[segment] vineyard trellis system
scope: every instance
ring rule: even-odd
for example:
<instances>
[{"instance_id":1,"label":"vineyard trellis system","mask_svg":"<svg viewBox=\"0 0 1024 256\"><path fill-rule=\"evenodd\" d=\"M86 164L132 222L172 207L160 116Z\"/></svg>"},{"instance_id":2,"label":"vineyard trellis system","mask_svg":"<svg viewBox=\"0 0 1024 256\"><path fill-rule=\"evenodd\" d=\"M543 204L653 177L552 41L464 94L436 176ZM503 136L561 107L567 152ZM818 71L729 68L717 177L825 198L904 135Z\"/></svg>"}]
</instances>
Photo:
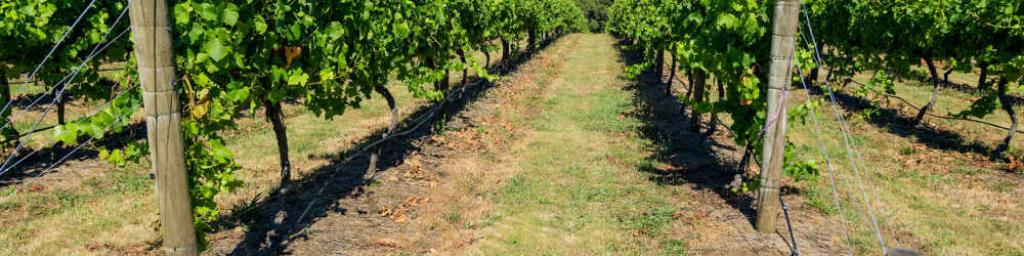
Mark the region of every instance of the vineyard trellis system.
<instances>
[{"instance_id":1,"label":"vineyard trellis system","mask_svg":"<svg viewBox=\"0 0 1024 256\"><path fill-rule=\"evenodd\" d=\"M643 55L643 63L626 69L631 76L652 69L661 80L669 57L669 77L663 84L670 95L677 73L685 74L687 94L678 96L689 108L694 132L702 129L701 114L711 113L710 127L719 126L718 113L728 114L733 121L728 127L737 143L756 159L765 141L766 129L778 115L768 112L773 11L776 1L615 0L606 11L597 4L584 11L573 0L480 0L256 1L182 0L167 7L173 39L174 90L180 101L182 136L194 225L200 239L221 214L214 198L243 184L234 174L240 169L221 134L235 127L241 113L263 111L274 132L278 147L280 178L278 194L286 194L292 174L283 104L291 99L322 118L333 119L373 97L384 97L394 117L397 105L387 84L400 81L415 97L431 100L442 110L456 90L449 80L452 72L461 72L463 89L471 71L485 79L498 78L488 72L492 52L499 52L506 63L520 41L529 50L537 49L542 42L591 27L608 30ZM964 120L981 119L1002 109L1012 122L1007 126L985 123L1008 133L990 155L1001 159L1010 151L1019 123L1017 112L1024 75L1024 5L1024 0L880 1L861 0L805 0L793 63L799 72L792 82L823 90L835 105L834 90L851 81L856 74L872 71L871 81L857 84L860 97L869 93L904 100L894 91L894 79L914 76L922 66L932 87L931 95L912 120L916 126L927 116ZM75 144L72 154L93 141L126 128L143 105L134 46L126 39L129 29L125 17L133 0L48 1L4 0L0 3L0 41L13 42L0 47L0 145L4 152L0 175L15 170L37 151L25 149L30 134L51 130L55 148ZM941 89L975 87L976 98L967 110L945 117L933 113ZM102 157L113 162L138 161L150 153L146 144L132 144L123 148L102 149ZM67 121L65 105L72 100L103 102L92 114ZM39 106L43 108L28 130L15 124L12 112ZM44 93L31 96L27 106L14 99L13 85L43 86ZM979 72L977 86L958 86L948 82L951 72ZM109 78L100 71L104 63L126 63L121 77ZM816 102L808 101L791 114L801 116L815 115ZM852 165L857 168L856 144L845 142ZM56 112L56 125L39 128L51 111ZM467 55L482 51L488 59L482 64ZM397 135L394 119L383 139ZM849 135L842 116L837 113L845 137ZM799 162L785 162L785 168L798 168ZM47 171L67 159L68 153ZM718 97L708 94L717 86ZM370 149L372 160L380 154ZM880 245L886 250L879 231Z\"/></svg>"}]
</instances>

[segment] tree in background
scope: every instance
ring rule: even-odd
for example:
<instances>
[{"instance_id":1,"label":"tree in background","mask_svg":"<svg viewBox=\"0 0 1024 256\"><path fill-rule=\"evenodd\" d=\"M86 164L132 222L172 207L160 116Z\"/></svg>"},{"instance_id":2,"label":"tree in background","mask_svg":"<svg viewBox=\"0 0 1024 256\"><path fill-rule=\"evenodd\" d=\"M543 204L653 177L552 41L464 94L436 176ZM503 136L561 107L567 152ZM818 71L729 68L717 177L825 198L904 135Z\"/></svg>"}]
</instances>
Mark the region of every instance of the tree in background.
<instances>
[{"instance_id":1,"label":"tree in background","mask_svg":"<svg viewBox=\"0 0 1024 256\"><path fill-rule=\"evenodd\" d=\"M608 7L612 4L613 0L577 0L577 3L587 19L589 30L596 32L600 32L605 30L605 25L608 19L607 12Z\"/></svg>"}]
</instances>

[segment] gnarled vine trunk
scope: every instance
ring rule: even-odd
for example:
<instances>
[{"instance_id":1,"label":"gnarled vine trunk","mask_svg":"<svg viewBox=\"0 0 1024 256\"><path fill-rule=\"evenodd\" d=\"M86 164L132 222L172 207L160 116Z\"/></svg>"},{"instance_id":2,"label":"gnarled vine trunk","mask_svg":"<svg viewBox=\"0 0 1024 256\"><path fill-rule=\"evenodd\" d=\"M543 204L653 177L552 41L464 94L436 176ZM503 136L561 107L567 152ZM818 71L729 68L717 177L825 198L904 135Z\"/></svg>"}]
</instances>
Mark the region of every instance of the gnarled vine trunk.
<instances>
[{"instance_id":1,"label":"gnarled vine trunk","mask_svg":"<svg viewBox=\"0 0 1024 256\"><path fill-rule=\"evenodd\" d=\"M987 82L988 68L990 64L986 62L980 62L979 64L980 72L979 76L978 85L979 91L983 93L989 89L990 89L988 84Z\"/></svg>"},{"instance_id":2,"label":"gnarled vine trunk","mask_svg":"<svg viewBox=\"0 0 1024 256\"><path fill-rule=\"evenodd\" d=\"M687 68L686 71L686 76L688 85L687 86L686 94L684 98L685 99L691 99L692 93L693 95L694 85L694 80L693 71L691 68ZM685 102L680 109L680 113L685 116L686 112L686 108L687 108L689 104Z\"/></svg>"},{"instance_id":3,"label":"gnarled vine trunk","mask_svg":"<svg viewBox=\"0 0 1024 256\"><path fill-rule=\"evenodd\" d=\"M390 91L384 86L377 85L373 89L383 97L386 101L390 110L391 118L388 130L380 138L385 139L392 134L393 134L398 125L399 113L397 108L396 101ZM367 169L367 173L373 175L377 170L377 162L384 146L378 145L376 151L371 152L370 161Z\"/></svg>"},{"instance_id":4,"label":"gnarled vine trunk","mask_svg":"<svg viewBox=\"0 0 1024 256\"><path fill-rule=\"evenodd\" d=\"M0 126L6 126L0 130L0 139L5 140L2 144L14 140L18 133L13 125L5 125L12 121L9 117L13 107L8 105L14 103L10 103L12 99L10 85L7 79L6 74L5 64L0 63L0 111L5 107L3 106L8 106L4 113L0 113ZM0 145L0 151L3 151L5 145Z\"/></svg>"},{"instance_id":5,"label":"gnarled vine trunk","mask_svg":"<svg viewBox=\"0 0 1024 256\"><path fill-rule=\"evenodd\" d=\"M483 53L485 56L485 61L484 70L488 70L490 69L490 65L491 59L490 51L485 50Z\"/></svg>"},{"instance_id":6,"label":"gnarled vine trunk","mask_svg":"<svg viewBox=\"0 0 1024 256\"><path fill-rule=\"evenodd\" d=\"M689 68L687 68L686 73L688 83L688 87L686 93L686 99L690 99L693 93L694 85L694 80L693 70Z\"/></svg>"},{"instance_id":7,"label":"gnarled vine trunk","mask_svg":"<svg viewBox=\"0 0 1024 256\"><path fill-rule=\"evenodd\" d=\"M273 102L267 99L264 103L266 117L273 127L278 148L281 179L278 193L283 194L287 192L287 187L290 181L291 175L291 166L289 158L289 149L287 135L286 126L283 120L284 116L282 106L280 102Z\"/></svg>"},{"instance_id":8,"label":"gnarled vine trunk","mask_svg":"<svg viewBox=\"0 0 1024 256\"><path fill-rule=\"evenodd\" d=\"M943 75L943 81L946 85L950 85L951 83L949 77L954 70L954 68L952 67L948 68Z\"/></svg>"},{"instance_id":9,"label":"gnarled vine trunk","mask_svg":"<svg viewBox=\"0 0 1024 256\"><path fill-rule=\"evenodd\" d=\"M1001 157L1010 147L1013 139L1017 131L1018 125L1018 120L1013 107L1014 105L1011 97L1007 95L1007 86L1008 82L1006 78L1001 78L999 81L997 86L998 94L1002 109L1008 114L1011 121L1011 125L1007 135L1004 139L1002 144L998 146L994 152L994 156Z\"/></svg>"},{"instance_id":10,"label":"gnarled vine trunk","mask_svg":"<svg viewBox=\"0 0 1024 256\"><path fill-rule=\"evenodd\" d=\"M56 88L55 91L62 92L54 95L56 97L55 102L57 107L56 112L57 110L56 116L57 114L58 124L61 125L65 125L66 107L66 103L65 101L66 97L62 91L66 90L64 89L67 85L61 85L60 88Z\"/></svg>"},{"instance_id":11,"label":"gnarled vine trunk","mask_svg":"<svg viewBox=\"0 0 1024 256\"><path fill-rule=\"evenodd\" d=\"M283 208L287 201L287 194L291 176L291 166L289 158L289 149L288 145L286 127L283 120L284 116L282 106L280 102L273 102L265 99L264 104L267 119L272 124L278 148L281 178L279 186L276 193L279 197L278 202ZM284 221L287 217L287 212L282 210L275 214L273 221L273 229L267 233L266 242L274 251L278 250L283 240L283 234L287 234L287 231L281 229Z\"/></svg>"},{"instance_id":12,"label":"gnarled vine trunk","mask_svg":"<svg viewBox=\"0 0 1024 256\"><path fill-rule=\"evenodd\" d=\"M717 131L719 119L718 116L718 109L713 107L711 114L711 118L709 124L709 128L705 136L711 136ZM717 101L720 102L724 101L725 94L724 83L716 78L715 80L717 87L717 91L718 97Z\"/></svg>"},{"instance_id":13,"label":"gnarled vine trunk","mask_svg":"<svg viewBox=\"0 0 1024 256\"><path fill-rule=\"evenodd\" d=\"M468 77L469 65L466 55L466 54L463 50L459 50L457 53L461 62L464 64L462 72L462 79L460 83L461 86L465 86L467 82Z\"/></svg>"},{"instance_id":14,"label":"gnarled vine trunk","mask_svg":"<svg viewBox=\"0 0 1024 256\"><path fill-rule=\"evenodd\" d=\"M934 105L937 100L941 87L942 82L939 78L939 76L934 60L930 57L926 57L925 59L931 78L933 85L933 90L929 102L919 110L919 112L911 124L918 125L923 120L927 113Z\"/></svg>"},{"instance_id":15,"label":"gnarled vine trunk","mask_svg":"<svg viewBox=\"0 0 1024 256\"><path fill-rule=\"evenodd\" d=\"M5 104L11 100L11 94L10 85L7 79L6 75L6 71L5 64L0 63L0 96L4 101L3 103Z\"/></svg>"},{"instance_id":16,"label":"gnarled vine trunk","mask_svg":"<svg viewBox=\"0 0 1024 256\"><path fill-rule=\"evenodd\" d=\"M456 51L461 61L463 64L462 77L460 82L460 86L463 87L467 86L468 78L468 70L469 63L468 63L465 51L461 50ZM464 94L466 88L461 88L459 98L462 98Z\"/></svg>"},{"instance_id":17,"label":"gnarled vine trunk","mask_svg":"<svg viewBox=\"0 0 1024 256\"><path fill-rule=\"evenodd\" d=\"M528 55L532 55L533 51L537 48L537 39L538 41L537 35L538 37L537 32L533 29L528 29L527 34L527 49Z\"/></svg>"},{"instance_id":18,"label":"gnarled vine trunk","mask_svg":"<svg viewBox=\"0 0 1024 256\"><path fill-rule=\"evenodd\" d=\"M511 47L510 42L509 42L503 37L499 40L501 41L502 49L502 60L499 62L503 63L501 68L503 71L507 71L508 67L511 63L512 59L513 59L511 55Z\"/></svg>"},{"instance_id":19,"label":"gnarled vine trunk","mask_svg":"<svg viewBox=\"0 0 1024 256\"><path fill-rule=\"evenodd\" d=\"M665 55L663 50L659 48L658 47L655 51L655 65L654 69L655 78L656 76L658 82L661 82L663 78L664 73L664 69Z\"/></svg>"},{"instance_id":20,"label":"gnarled vine trunk","mask_svg":"<svg viewBox=\"0 0 1024 256\"><path fill-rule=\"evenodd\" d=\"M808 81L811 81L812 84L816 84L818 79L819 79L819 75L820 73L821 67L814 67L816 68L812 68L808 75Z\"/></svg>"},{"instance_id":21,"label":"gnarled vine trunk","mask_svg":"<svg viewBox=\"0 0 1024 256\"><path fill-rule=\"evenodd\" d=\"M702 103L704 99L705 90L706 84L706 72L702 70L699 69L695 70L695 75L693 83L694 90L693 101L696 104ZM691 125L690 130L694 132L699 132L701 125L701 113L697 111L696 107L691 107Z\"/></svg>"},{"instance_id":22,"label":"gnarled vine trunk","mask_svg":"<svg viewBox=\"0 0 1024 256\"><path fill-rule=\"evenodd\" d=\"M677 64L677 59L674 53L670 54L672 59L671 66L670 74L666 83L665 90L666 88L666 96L672 96L672 88L676 74Z\"/></svg>"},{"instance_id":23,"label":"gnarled vine trunk","mask_svg":"<svg viewBox=\"0 0 1024 256\"><path fill-rule=\"evenodd\" d=\"M6 71L5 64L0 63L0 100L3 100L0 103L0 109L7 105L12 99L11 90L9 82L6 76ZM6 117L7 116L0 112L0 117L3 117L3 122L5 123L8 121ZM10 107L8 107L7 111L10 111Z\"/></svg>"}]
</instances>

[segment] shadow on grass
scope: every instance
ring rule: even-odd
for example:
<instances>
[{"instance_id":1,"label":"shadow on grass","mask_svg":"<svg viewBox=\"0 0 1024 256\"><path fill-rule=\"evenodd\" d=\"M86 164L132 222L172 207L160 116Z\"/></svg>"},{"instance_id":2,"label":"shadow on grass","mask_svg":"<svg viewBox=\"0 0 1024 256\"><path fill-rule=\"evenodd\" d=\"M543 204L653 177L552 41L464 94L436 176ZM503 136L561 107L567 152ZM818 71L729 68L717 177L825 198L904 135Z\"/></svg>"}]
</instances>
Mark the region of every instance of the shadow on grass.
<instances>
[{"instance_id":1,"label":"shadow on grass","mask_svg":"<svg viewBox=\"0 0 1024 256\"><path fill-rule=\"evenodd\" d=\"M214 228L218 230L230 229L243 225L247 227L244 238L235 245L229 255L276 255L285 253L291 241L304 238L305 230L332 212L347 212L337 204L340 199L360 194L363 187L371 182L365 179L369 161L369 153L358 155L348 162L343 161L355 154L364 153L359 150L381 138L387 129L379 129L364 138L351 150L316 156L330 159L331 163L312 171L312 174L292 182L291 188L279 198L267 198L257 199L247 205L237 207L231 216L225 216ZM400 166L406 158L421 149L417 142L434 134L431 123L416 127L421 118L438 118L432 115L433 106L425 106L401 121L396 131L400 132L415 128L408 133L375 146L382 150L377 165L378 172L384 172L393 167ZM467 86L465 92L454 94L455 98L449 102L442 113L437 113L445 120L439 120L442 124L447 123L458 113L463 111L495 85L491 83L483 82L473 86ZM504 72L509 73L514 72L534 54L524 53L515 58ZM551 42L541 43L538 51L545 49ZM284 220L277 221L282 215ZM304 218L297 219L305 213Z\"/></svg>"},{"instance_id":2,"label":"shadow on grass","mask_svg":"<svg viewBox=\"0 0 1024 256\"><path fill-rule=\"evenodd\" d=\"M83 160L97 158L100 152L95 149L95 146L115 149L123 147L132 142L145 138L146 132L144 122L130 123L120 131L107 134L102 139L97 139L76 151L75 147L87 141L88 137L82 138L73 145L65 145L58 142L37 150L30 149L26 147L15 153L9 165L14 166L0 176L0 188L13 184L19 183L26 178L39 177L47 173L38 173L50 169L57 169L52 165L62 158L67 157L61 165L69 161ZM23 111L36 111L31 115L40 115L46 108L50 108L49 116L57 116L56 107L50 105L54 100L54 96L45 92L31 95L21 95L12 100L11 108ZM38 134L48 134L57 125L36 127L35 131L21 131L23 136L10 142L17 145L19 139ZM68 105L79 104L82 97L75 95L69 90L65 95ZM98 83L98 88L115 88L117 83L103 78ZM0 161L6 160L9 155L3 155ZM25 108L34 102L38 103L30 108ZM35 116L30 120L35 121ZM69 123L75 120L69 119Z\"/></svg>"},{"instance_id":3,"label":"shadow on grass","mask_svg":"<svg viewBox=\"0 0 1024 256\"><path fill-rule=\"evenodd\" d=\"M53 172L59 166L53 166L57 161L66 156L61 165L74 161L98 158L99 152L96 147L101 147L113 149L122 148L132 142L145 139L146 129L144 121L130 124L119 132L108 134L101 139L96 140L76 151L77 144L73 146L65 146L61 142L38 150L23 150L13 157L11 161L12 168L0 177L0 188L14 184L18 184L25 180L46 175ZM83 143L89 138L82 138L78 143ZM7 155L3 157L0 161L6 160ZM13 164L21 160L18 164ZM40 173L45 171L48 173Z\"/></svg>"},{"instance_id":4,"label":"shadow on grass","mask_svg":"<svg viewBox=\"0 0 1024 256\"><path fill-rule=\"evenodd\" d=\"M991 156L993 151L991 147L977 141L968 141L961 135L955 132L935 127L920 125L914 125L912 117L905 116L895 109L882 107L877 107L878 112L865 119L869 123L890 133L903 137L912 138L917 142L925 145L930 148L942 150L976 154L984 156ZM871 102L835 89L834 94L841 107L848 112L857 113L872 108ZM812 87L810 93L820 95L824 94L821 88Z\"/></svg>"},{"instance_id":5,"label":"shadow on grass","mask_svg":"<svg viewBox=\"0 0 1024 256\"><path fill-rule=\"evenodd\" d=\"M728 152L739 151L735 147L719 143L710 137L687 129L693 121L688 118L688 114L684 114L684 106L678 99L665 95L664 84L650 72L639 75L626 89L634 93L633 103L636 108L632 115L643 123L640 128L640 135L654 143L655 153L649 160L666 163L670 166L663 168L647 165L638 166L638 171L652 174L650 180L660 185L675 186L692 185L695 189L714 192L731 206L743 214L750 222L756 213L752 207L753 197L744 194L734 193L727 187L733 180L736 175L741 174L740 162L732 160L740 158ZM618 46L621 52L621 60L628 65L638 64L641 60L638 53L624 50L621 42Z\"/></svg>"},{"instance_id":6,"label":"shadow on grass","mask_svg":"<svg viewBox=\"0 0 1024 256\"><path fill-rule=\"evenodd\" d=\"M993 82L989 82L988 85L990 86L989 91L979 89L977 86L965 83L958 83L950 81L941 81L942 83L941 87L943 90L950 89L969 95L980 97L992 90L995 90ZM931 78L927 73L921 72L919 73L914 73L901 76L899 78L905 79L914 81L905 84L918 87L925 87L931 89L933 86ZM1018 95L1007 95L1015 106L1024 106L1024 98Z\"/></svg>"}]
</instances>

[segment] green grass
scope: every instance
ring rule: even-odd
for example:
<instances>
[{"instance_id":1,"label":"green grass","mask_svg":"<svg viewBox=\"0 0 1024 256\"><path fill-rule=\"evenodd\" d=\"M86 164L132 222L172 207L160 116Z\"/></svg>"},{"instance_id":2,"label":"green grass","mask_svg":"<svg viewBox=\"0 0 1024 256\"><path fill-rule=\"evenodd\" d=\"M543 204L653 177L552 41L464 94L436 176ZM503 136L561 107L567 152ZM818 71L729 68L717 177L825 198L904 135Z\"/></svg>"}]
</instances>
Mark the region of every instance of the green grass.
<instances>
[{"instance_id":1,"label":"green grass","mask_svg":"<svg viewBox=\"0 0 1024 256\"><path fill-rule=\"evenodd\" d=\"M875 124L859 114L853 114L849 119L855 143L863 157L866 187L877 192L877 213L882 222L883 234L892 245L915 248L934 255L990 255L995 252L1024 250L1024 240L1019 239L1019 234L1008 231L1024 228L1023 222L1003 222L1000 228L990 222L1024 217L1021 190L1017 189L1020 178L991 168L984 156L975 156L970 152L960 153L952 146L929 142L943 138L917 130L900 133L892 129L903 129L887 123ZM854 245L860 253L878 251L878 246L869 227L865 223L866 214L842 140L838 133L839 125L832 117L831 109L826 106L818 111L823 126L825 147L839 176L839 187L847 220L854 232ZM994 148L1004 134L976 124L930 118L927 120L941 131L958 136L961 144L978 143ZM808 206L836 217L828 179L822 179L817 182L800 184ZM943 90L932 113L944 115L966 109L974 96L948 89ZM897 94L912 101L916 106L922 106L930 96L930 87L917 85L915 81L897 82ZM792 123L788 139L796 145L816 145L811 126ZM984 120L999 124L1009 124L1005 115L1000 111ZM817 152L797 151L797 159L821 159ZM802 92L801 96L791 100L791 106L803 101ZM912 118L917 111L904 111L902 115ZM1020 148L1021 139L1013 143ZM857 80L866 81L865 77L858 76Z\"/></svg>"},{"instance_id":2,"label":"green grass","mask_svg":"<svg viewBox=\"0 0 1024 256\"><path fill-rule=\"evenodd\" d=\"M652 153L643 147L651 143L633 136L621 137L615 133L637 129L640 121L623 116L631 110L631 95L619 87L625 82L616 77L622 68L613 58L616 50L601 36L588 35L575 38L581 45L564 56L565 63L554 77L541 77L545 90L552 92L540 101L540 108L526 124L534 130L524 141L526 150L513 152L520 173L510 178L494 199L501 214L482 244L482 252L487 255L627 255L669 253L675 255L685 251L685 242L670 239L664 229L675 220L672 216L678 210L665 198L674 198L667 189L646 180L647 175L636 172L634 166L638 165Z\"/></svg>"},{"instance_id":3,"label":"green grass","mask_svg":"<svg viewBox=\"0 0 1024 256\"><path fill-rule=\"evenodd\" d=\"M687 255L687 248L685 242L680 240L666 240L661 242L662 252L658 255L671 256L683 256Z\"/></svg>"}]
</instances>

